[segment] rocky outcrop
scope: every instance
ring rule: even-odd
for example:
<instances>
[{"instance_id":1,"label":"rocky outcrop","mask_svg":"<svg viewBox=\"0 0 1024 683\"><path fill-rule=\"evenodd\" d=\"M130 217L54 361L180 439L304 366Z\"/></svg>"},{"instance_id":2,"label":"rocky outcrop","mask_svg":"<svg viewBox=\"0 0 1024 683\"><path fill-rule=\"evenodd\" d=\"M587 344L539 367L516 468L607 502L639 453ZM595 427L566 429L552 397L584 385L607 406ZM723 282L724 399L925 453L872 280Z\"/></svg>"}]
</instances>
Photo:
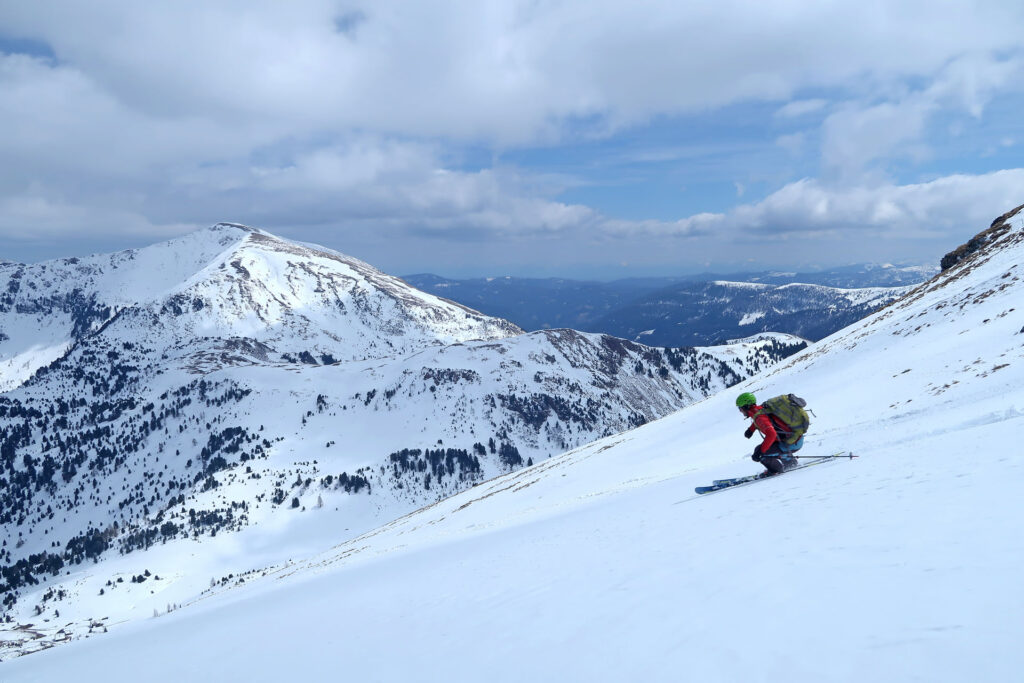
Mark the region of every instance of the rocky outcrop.
<instances>
[{"instance_id":1,"label":"rocky outcrop","mask_svg":"<svg viewBox=\"0 0 1024 683\"><path fill-rule=\"evenodd\" d=\"M959 246L942 257L940 264L941 270L944 271L964 260L980 250L985 245L1011 229L1009 220L1024 209L1024 205L1021 205L1002 215L994 220L989 228L977 234L966 243Z\"/></svg>"}]
</instances>

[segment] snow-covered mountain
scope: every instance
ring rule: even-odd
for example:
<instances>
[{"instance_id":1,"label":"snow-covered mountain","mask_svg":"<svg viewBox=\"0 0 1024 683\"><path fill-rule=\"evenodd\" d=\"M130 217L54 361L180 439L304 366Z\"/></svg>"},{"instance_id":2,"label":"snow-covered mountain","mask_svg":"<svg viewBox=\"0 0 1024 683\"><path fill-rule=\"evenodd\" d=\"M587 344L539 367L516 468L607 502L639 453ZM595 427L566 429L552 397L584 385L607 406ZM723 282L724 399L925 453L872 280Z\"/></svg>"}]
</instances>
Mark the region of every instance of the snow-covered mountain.
<instances>
[{"instance_id":1,"label":"snow-covered mountain","mask_svg":"<svg viewBox=\"0 0 1024 683\"><path fill-rule=\"evenodd\" d=\"M289 549L293 560L259 567L269 535L243 532L229 539L178 540L142 553L77 568L60 583L73 613L56 617L57 596L25 595L41 604L40 615L6 638L49 643L77 636L74 617L84 605L132 622L97 621L91 628L111 633L3 664L5 681L56 680L71 677L134 680L142 670L153 680L320 678L335 675L389 681L443 677L447 680L836 680L1016 680L1023 662L1019 646L1019 566L1024 556L1018 501L1024 478L1024 461L1016 457L1024 413L1024 330L1017 307L1024 298L1024 216L1017 210L988 234L974 252L892 305L742 384L658 421L500 477L329 549L318 545L341 518L329 507L307 510ZM766 396L791 391L808 398L815 414L802 456L852 450L860 459L822 465L709 496L695 496L693 486L755 470L732 399L742 389ZM250 556L254 571L228 576L215 573L229 564L197 549L212 546ZM205 571L216 580L197 596L180 576Z\"/></svg>"},{"instance_id":2,"label":"snow-covered mountain","mask_svg":"<svg viewBox=\"0 0 1024 683\"><path fill-rule=\"evenodd\" d=\"M911 290L912 286L844 289L813 284L796 283L779 285L754 282L710 281L678 284L656 291L594 322L591 328L614 330L621 336L652 345L675 345L691 343L718 343L764 331L783 332L816 341L861 319Z\"/></svg>"},{"instance_id":3,"label":"snow-covered mountain","mask_svg":"<svg viewBox=\"0 0 1024 683\"><path fill-rule=\"evenodd\" d=\"M938 272L938 266L894 266L890 264L861 264L814 272L757 272L620 279L612 282L585 281L559 278L534 279L508 276L464 279L454 279L428 274L402 276L406 281L418 288L450 299L513 322L527 330L564 327L628 338L653 327L661 331L656 345L711 344L720 339L736 337L738 322L750 313L768 311L773 297L765 296L763 301L746 301L753 291L731 292L721 290L700 310L696 310L695 297L710 282L757 283L763 285L820 285L826 288L844 290L873 288L877 291L920 284ZM820 338L872 312L863 308L862 301L852 300L842 291L834 292L828 302L829 318L824 325L808 324L821 314L824 290L820 290L800 308L793 308L794 296L774 296L785 307L789 300L789 316L771 321L798 330L803 326ZM652 315L652 306L672 300L679 306L693 306L686 327L679 326L679 312L667 308ZM644 316L655 322L646 327L637 327L635 321ZM727 296L736 297L736 311L729 311ZM766 287L754 291L771 292L772 288ZM773 328L777 331L790 332L787 328ZM848 315L844 309L855 307ZM751 327L741 332L749 335Z\"/></svg>"},{"instance_id":4,"label":"snow-covered mountain","mask_svg":"<svg viewBox=\"0 0 1024 683\"><path fill-rule=\"evenodd\" d=\"M514 325L420 291L353 258L329 250L279 239L265 232L233 224L218 224L212 228L144 249L30 265L1 264L0 273L0 391L15 387L39 369L62 356L77 342L100 328L113 325L125 342L134 343L153 337L172 347L191 347L199 338L210 350L220 350L229 363L240 354L254 354L259 360L299 358L312 364L395 356L432 345L477 339L500 339L522 332ZM237 349L239 338L256 345Z\"/></svg>"},{"instance_id":5,"label":"snow-covered mountain","mask_svg":"<svg viewBox=\"0 0 1024 683\"><path fill-rule=\"evenodd\" d=\"M333 538L349 537L492 477L661 417L740 381L806 345L787 335L762 335L728 347L657 349L603 335L556 330L525 334L510 324L422 292L342 254L297 244L247 227L220 225L175 241L134 252L28 266L9 266L0 330L10 330L4 352L18 363L2 375L14 387L0 396L0 519L5 539L0 558L6 607L15 613L20 592L86 561L146 549L175 539L208 537L256 525L275 529L306 508L338 507L344 527ZM36 349L46 320L46 354Z\"/></svg>"}]
</instances>

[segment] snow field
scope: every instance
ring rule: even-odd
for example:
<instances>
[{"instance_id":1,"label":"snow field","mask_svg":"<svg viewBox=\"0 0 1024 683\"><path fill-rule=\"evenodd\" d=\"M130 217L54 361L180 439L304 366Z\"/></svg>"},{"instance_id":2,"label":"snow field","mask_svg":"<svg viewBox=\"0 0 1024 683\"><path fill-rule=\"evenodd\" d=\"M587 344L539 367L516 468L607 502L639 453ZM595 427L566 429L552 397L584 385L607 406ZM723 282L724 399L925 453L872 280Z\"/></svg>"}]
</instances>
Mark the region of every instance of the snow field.
<instances>
[{"instance_id":1,"label":"snow field","mask_svg":"<svg viewBox=\"0 0 1024 683\"><path fill-rule=\"evenodd\" d=\"M752 466L733 463L682 475L676 467L645 467L646 482L609 482L594 446L547 468L548 476L513 496L486 496L485 485L314 558L279 580L263 580L166 616L126 625L115 632L3 665L11 680L44 680L72 665L83 675L123 681L159 661L157 681L177 678L273 680L283 675L331 675L343 661L351 675L372 680L444 677L453 680L520 680L524 677L608 680L807 680L1010 680L1020 662L1011 658L1021 602L1013 588L1024 543L1005 536L1007 507L1024 479L1024 468L1005 455L976 458L972 472L929 465L932 448L969 449L980 438L993 445L1011 443L1021 423L1016 419L925 439L902 451L864 451L861 459L831 463L711 497L695 497L692 486ZM651 441L633 437L614 448L623 457L640 457ZM105 671L111 657L123 673ZM516 478L526 484L531 469Z\"/></svg>"},{"instance_id":2,"label":"snow field","mask_svg":"<svg viewBox=\"0 0 1024 683\"><path fill-rule=\"evenodd\" d=\"M168 615L124 624L110 633L5 663L0 670L5 681L48 681L70 676L135 681L142 670L153 680L248 680L340 676L369 680L822 681L1010 681L1019 678L1024 656L1018 645L1024 596L1018 588L1024 549L1019 500L1024 478L1018 439L1024 424L1024 338L1019 311L1021 246L1015 245L975 257L899 303L821 342L764 374L663 419L485 483L324 551L310 535L305 557L240 586L224 588ZM829 463L704 497L692 489L711 480L756 471L733 398L747 389L763 398L790 391L806 397L815 413L802 456L851 450L859 459Z\"/></svg>"}]
</instances>

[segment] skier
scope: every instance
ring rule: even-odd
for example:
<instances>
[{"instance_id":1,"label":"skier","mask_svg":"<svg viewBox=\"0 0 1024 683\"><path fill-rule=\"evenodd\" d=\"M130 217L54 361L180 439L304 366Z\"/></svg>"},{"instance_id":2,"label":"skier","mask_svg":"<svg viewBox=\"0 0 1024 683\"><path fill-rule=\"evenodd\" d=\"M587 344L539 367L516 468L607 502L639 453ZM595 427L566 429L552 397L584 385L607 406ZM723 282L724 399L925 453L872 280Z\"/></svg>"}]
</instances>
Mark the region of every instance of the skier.
<instances>
[{"instance_id":1,"label":"skier","mask_svg":"<svg viewBox=\"0 0 1024 683\"><path fill-rule=\"evenodd\" d=\"M793 454L803 446L803 434L792 445L784 442L794 434L794 430L776 415L767 412L763 406L757 404L755 396L751 393L745 391L736 398L736 405L745 418L753 418L753 423L743 432L746 438L751 438L756 430L762 434L764 441L755 448L751 457L755 462L759 462L767 469L761 476L770 476L781 473L796 466L798 461Z\"/></svg>"}]
</instances>

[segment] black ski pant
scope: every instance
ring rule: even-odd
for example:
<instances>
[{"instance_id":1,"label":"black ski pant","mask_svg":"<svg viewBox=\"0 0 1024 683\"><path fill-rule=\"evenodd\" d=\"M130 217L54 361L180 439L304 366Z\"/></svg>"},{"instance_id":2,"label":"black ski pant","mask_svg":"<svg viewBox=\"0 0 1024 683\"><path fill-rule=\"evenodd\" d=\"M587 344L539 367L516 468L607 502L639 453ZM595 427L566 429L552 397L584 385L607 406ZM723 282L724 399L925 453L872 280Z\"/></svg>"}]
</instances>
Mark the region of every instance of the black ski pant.
<instances>
[{"instance_id":1,"label":"black ski pant","mask_svg":"<svg viewBox=\"0 0 1024 683\"><path fill-rule=\"evenodd\" d=\"M787 469L786 465L779 456L762 456L760 462L766 469L768 474L772 474L772 475L781 473Z\"/></svg>"},{"instance_id":2,"label":"black ski pant","mask_svg":"<svg viewBox=\"0 0 1024 683\"><path fill-rule=\"evenodd\" d=\"M766 469L768 474L772 475L781 473L796 466L798 462L794 457L783 460L782 455L788 454L780 448L780 444L777 440L769 450L768 454L762 456L760 462Z\"/></svg>"}]
</instances>

